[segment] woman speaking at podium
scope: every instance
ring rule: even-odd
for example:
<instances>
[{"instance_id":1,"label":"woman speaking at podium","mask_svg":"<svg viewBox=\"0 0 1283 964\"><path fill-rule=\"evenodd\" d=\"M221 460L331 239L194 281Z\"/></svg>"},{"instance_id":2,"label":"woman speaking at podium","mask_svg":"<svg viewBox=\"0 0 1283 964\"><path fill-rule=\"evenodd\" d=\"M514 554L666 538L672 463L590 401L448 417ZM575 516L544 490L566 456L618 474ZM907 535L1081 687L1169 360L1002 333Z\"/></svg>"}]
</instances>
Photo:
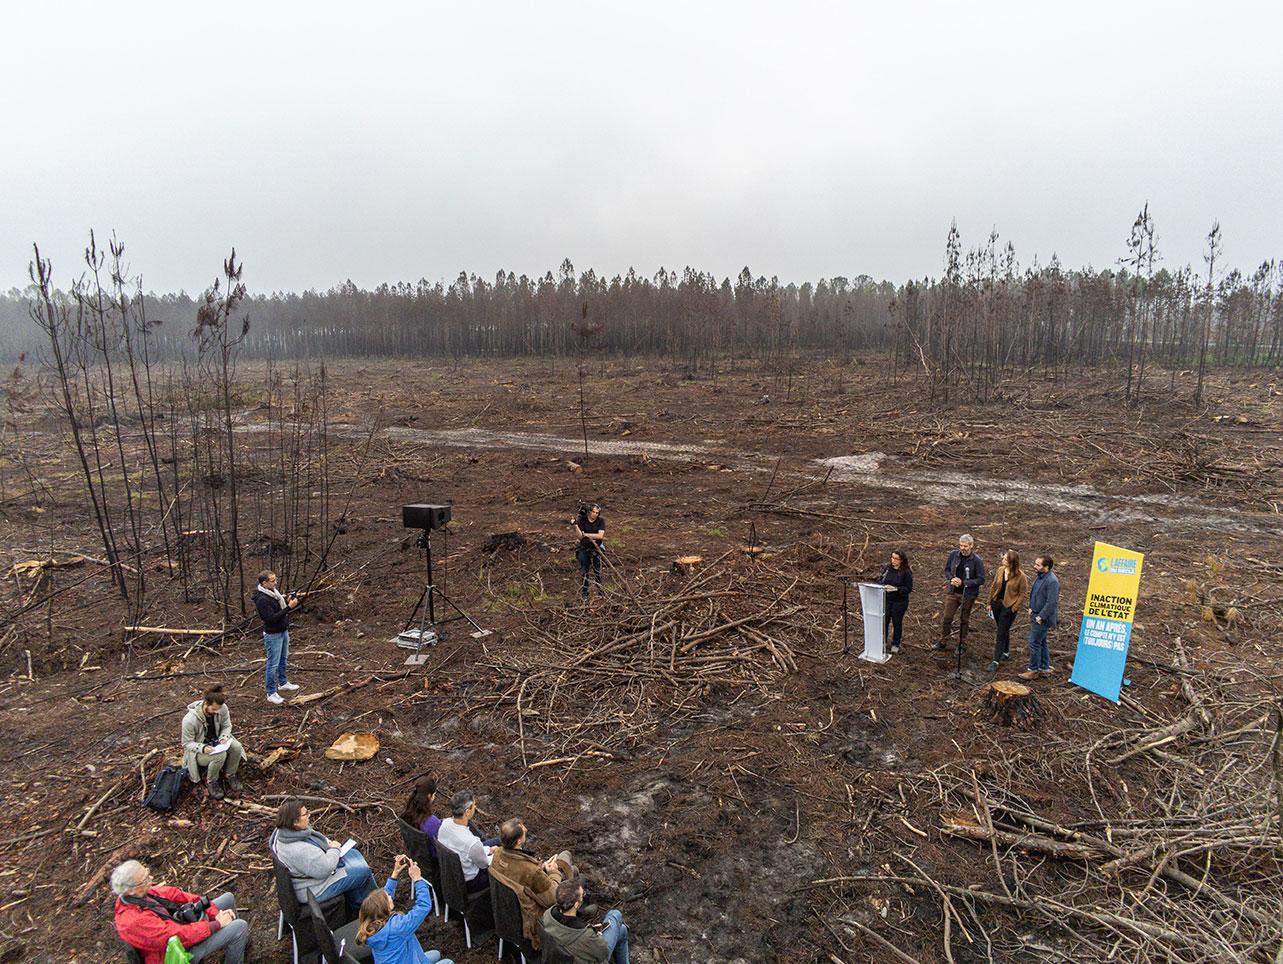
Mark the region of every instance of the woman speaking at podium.
<instances>
[{"instance_id":1,"label":"woman speaking at podium","mask_svg":"<svg viewBox=\"0 0 1283 964\"><path fill-rule=\"evenodd\" d=\"M889 563L882 573L880 580L886 593L885 619L892 629L890 650L892 654L900 652L903 620L909 604L909 599L913 586L913 577L907 554L901 550L895 550L891 554Z\"/></svg>"}]
</instances>

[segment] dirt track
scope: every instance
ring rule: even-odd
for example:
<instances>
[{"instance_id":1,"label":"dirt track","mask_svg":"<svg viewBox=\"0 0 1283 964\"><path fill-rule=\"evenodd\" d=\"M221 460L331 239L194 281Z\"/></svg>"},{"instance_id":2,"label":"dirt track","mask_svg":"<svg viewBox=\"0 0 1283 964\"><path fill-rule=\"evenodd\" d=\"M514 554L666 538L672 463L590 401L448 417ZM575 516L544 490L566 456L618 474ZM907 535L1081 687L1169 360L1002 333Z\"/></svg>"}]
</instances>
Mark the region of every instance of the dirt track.
<instances>
[{"instance_id":1,"label":"dirt track","mask_svg":"<svg viewBox=\"0 0 1283 964\"><path fill-rule=\"evenodd\" d=\"M487 823L524 813L537 851L573 848L599 905L621 905L632 926L635 961L863 960L880 949L840 916L853 916L922 961L943 959L936 898L889 888L862 899L839 899L812 880L904 867L900 853L939 879L997 889L983 849L941 835L931 773L944 766L972 767L1061 823L1093 816L1075 759L1100 735L1146 716L1170 721L1182 708L1170 671L1173 637L1181 636L1198 671L1234 681L1240 695L1271 692L1283 610L1264 601L1279 595L1279 437L1259 428L1278 423L1283 406L1266 384L1225 386L1206 414L1155 406L1145 424L1084 384L996 417L993 408L927 414L887 403L914 391L866 370L839 395L821 369L786 401L770 372L724 374L716 385L634 365L610 367L590 382L590 456L579 474L566 465L582 448L569 371L531 363L445 367L339 364L335 426L357 491L330 594L318 598L291 631L303 693L350 682L363 686L294 710L261 701L261 644L252 634L214 651L144 639L124 663L115 601L92 579L25 623L2 651L10 678L0 690L0 789L10 820L3 837L12 877L0 924L4 960L98 961L115 955L104 885L55 928L48 915L108 861L137 854L171 881L206 890L232 879L255 921L255 960L284 961L262 847L269 820L227 804L201 808L190 796L172 822L136 807L137 761L154 746L175 750L181 709L215 678L229 686L235 729L253 754L284 744L291 754L264 776L246 769L247 800L294 792L334 798L360 810L320 812L322 830L359 837L380 880L399 844L391 817L416 773L434 770L444 789L475 788ZM615 720L590 735L611 753L529 770L521 758L556 759L569 734L515 709L510 664L545 657L537 642L578 617L567 518L582 498L604 503L612 558L601 619L624 618L648 587L679 594L684 577L667 572L677 554L732 555L725 580L733 588L798 579L791 596L824 643L796 645L799 670L757 685L696 686L688 699L621 677L577 709L584 721ZM1007 546L1057 556L1067 614L1080 610L1091 546L1099 538L1148 553L1130 667L1132 708L1104 703L1065 682L1076 618L1052 637L1056 678L1039 689L1049 716L1033 734L996 729L974 716L993 635L978 609L963 680L950 678L951 661L927 653L943 555L961 530L972 531L988 564ZM407 676L390 642L421 587L421 560L396 516L401 503L452 497L457 524L437 559L448 592L498 635L480 642L450 634L424 669ZM875 575L892 546L909 552L918 576L903 654L880 668L841 655L839 575ZM6 545L94 550L69 482L57 507L37 515L11 508L3 523ZM995 922L994 960L1042 960L1062 940L1032 920ZM1137 759L1106 776L1119 815L1143 811L1163 781ZM321 751L346 729L377 731L383 750L367 764L336 766ZM1186 586L1191 578L1247 614L1234 626L1206 620ZM210 626L208 609L159 596L151 623ZM493 944L465 954L459 932L436 922L423 942L466 962L492 959ZM1072 887L1056 865L1027 860L1030 887ZM1194 460L1187 478L1172 468L1177 435L1220 460ZM490 534L518 530L529 544L517 552L482 553ZM119 780L126 781L76 836L64 829ZM388 423L363 464L353 456L377 417ZM760 567L739 554L751 528L768 552ZM958 960L985 959L983 951L954 936ZM815 918L819 912L837 929L847 950ZM1118 457L1112 460L1085 443L1096 438Z\"/></svg>"}]
</instances>

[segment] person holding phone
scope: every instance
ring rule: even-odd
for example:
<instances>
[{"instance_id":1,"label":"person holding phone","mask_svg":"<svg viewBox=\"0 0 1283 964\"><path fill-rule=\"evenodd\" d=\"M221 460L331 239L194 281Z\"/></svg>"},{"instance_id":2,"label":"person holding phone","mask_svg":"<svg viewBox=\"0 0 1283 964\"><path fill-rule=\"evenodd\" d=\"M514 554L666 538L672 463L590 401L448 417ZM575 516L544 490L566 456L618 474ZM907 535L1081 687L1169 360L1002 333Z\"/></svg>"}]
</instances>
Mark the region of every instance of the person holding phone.
<instances>
[{"instance_id":1,"label":"person holding phone","mask_svg":"<svg viewBox=\"0 0 1283 964\"><path fill-rule=\"evenodd\" d=\"M374 964L453 964L436 949L424 951L416 936L417 930L432 910L431 891L417 863L404 854L398 854L394 859L392 874L382 889L371 891L362 901L359 912L356 942L369 947L373 955ZM407 869L414 895L414 903L406 913L395 913L394 898L399 876Z\"/></svg>"},{"instance_id":2,"label":"person holding phone","mask_svg":"<svg viewBox=\"0 0 1283 964\"><path fill-rule=\"evenodd\" d=\"M578 964L629 964L628 928L620 911L614 908L608 912L601 924L590 924L580 915L583 909L585 890L582 877L562 881L556 888L555 904L544 913L541 920L546 933Z\"/></svg>"}]
</instances>

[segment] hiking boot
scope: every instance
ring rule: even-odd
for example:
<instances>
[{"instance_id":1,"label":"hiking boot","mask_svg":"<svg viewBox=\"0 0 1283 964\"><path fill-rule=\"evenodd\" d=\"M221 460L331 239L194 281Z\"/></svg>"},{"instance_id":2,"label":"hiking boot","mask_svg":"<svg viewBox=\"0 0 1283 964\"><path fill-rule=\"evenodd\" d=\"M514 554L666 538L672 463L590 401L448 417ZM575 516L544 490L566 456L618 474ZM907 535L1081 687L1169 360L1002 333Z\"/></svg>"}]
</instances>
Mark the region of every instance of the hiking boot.
<instances>
[{"instance_id":1,"label":"hiking boot","mask_svg":"<svg viewBox=\"0 0 1283 964\"><path fill-rule=\"evenodd\" d=\"M1000 661L994 660L989 664L988 671L991 673L995 673L999 670L1000 666Z\"/></svg>"},{"instance_id":2,"label":"hiking boot","mask_svg":"<svg viewBox=\"0 0 1283 964\"><path fill-rule=\"evenodd\" d=\"M895 644L890 647L890 652L893 654L899 653L901 649L900 645Z\"/></svg>"},{"instance_id":3,"label":"hiking boot","mask_svg":"<svg viewBox=\"0 0 1283 964\"><path fill-rule=\"evenodd\" d=\"M210 798L214 800L223 800L225 796L224 791L216 780L207 784L207 791Z\"/></svg>"},{"instance_id":4,"label":"hiking boot","mask_svg":"<svg viewBox=\"0 0 1283 964\"><path fill-rule=\"evenodd\" d=\"M1034 670L1029 670L1017 674L1020 679L1031 681L1040 678L1042 674L1038 671Z\"/></svg>"},{"instance_id":5,"label":"hiking boot","mask_svg":"<svg viewBox=\"0 0 1283 964\"><path fill-rule=\"evenodd\" d=\"M1038 671L1041 676L1049 676L1053 674L1053 669L1049 667L1049 668Z\"/></svg>"},{"instance_id":6,"label":"hiking boot","mask_svg":"<svg viewBox=\"0 0 1283 964\"><path fill-rule=\"evenodd\" d=\"M1005 662L1010 659L1010 653L1005 653L1000 656L1000 661Z\"/></svg>"},{"instance_id":7,"label":"hiking boot","mask_svg":"<svg viewBox=\"0 0 1283 964\"><path fill-rule=\"evenodd\" d=\"M238 776L232 775L226 775L223 779L228 792L239 795L243 789L243 785Z\"/></svg>"}]
</instances>

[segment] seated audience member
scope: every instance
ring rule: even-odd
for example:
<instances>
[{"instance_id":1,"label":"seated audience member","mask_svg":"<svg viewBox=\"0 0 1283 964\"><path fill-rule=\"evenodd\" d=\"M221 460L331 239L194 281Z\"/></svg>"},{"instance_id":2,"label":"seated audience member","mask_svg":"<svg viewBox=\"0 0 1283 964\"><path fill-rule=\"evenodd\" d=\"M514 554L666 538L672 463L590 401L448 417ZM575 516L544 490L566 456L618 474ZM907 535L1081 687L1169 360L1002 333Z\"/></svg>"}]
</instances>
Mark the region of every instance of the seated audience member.
<instances>
[{"instance_id":1,"label":"seated audience member","mask_svg":"<svg viewBox=\"0 0 1283 964\"><path fill-rule=\"evenodd\" d=\"M515 892L521 905L524 937L538 950L538 922L540 915L554 904L557 885L576 876L570 852L565 851L541 863L525 848L528 830L520 818L511 818L503 824L500 831L501 848L493 854L490 869L492 875Z\"/></svg>"},{"instance_id":2,"label":"seated audience member","mask_svg":"<svg viewBox=\"0 0 1283 964\"><path fill-rule=\"evenodd\" d=\"M206 767L208 795L212 798L220 801L225 795L222 783L230 793L239 794L243 788L237 774L244 755L242 746L232 735L230 715L222 685L220 684L208 689L202 699L189 704L181 726L184 755L183 761L193 782L201 784L200 767Z\"/></svg>"},{"instance_id":3,"label":"seated audience member","mask_svg":"<svg viewBox=\"0 0 1283 964\"><path fill-rule=\"evenodd\" d=\"M383 889L370 892L361 903L356 943L368 945L372 952L374 964L453 964L436 950L423 951L415 933L432 909L431 891L423 880L419 865L404 855L396 855L392 873ZM414 903L408 912L401 914L394 913L394 897L399 875L407 866L414 893Z\"/></svg>"},{"instance_id":4,"label":"seated audience member","mask_svg":"<svg viewBox=\"0 0 1283 964\"><path fill-rule=\"evenodd\" d=\"M591 925L580 916L585 893L581 877L559 883L556 892L556 904L544 913L542 922L548 934L579 964L629 964L628 929L619 910L613 909L607 913L602 925Z\"/></svg>"},{"instance_id":5,"label":"seated audience member","mask_svg":"<svg viewBox=\"0 0 1283 964\"><path fill-rule=\"evenodd\" d=\"M308 890L319 903L343 893L351 912L355 914L364 899L376 886L373 876L364 858L355 847L341 855L342 842L330 839L310 827L310 814L300 800L287 800L279 807L275 829L269 838L269 845L276 857L290 872L299 901L305 900Z\"/></svg>"},{"instance_id":6,"label":"seated audience member","mask_svg":"<svg viewBox=\"0 0 1283 964\"><path fill-rule=\"evenodd\" d=\"M425 776L418 779L402 814L402 820L424 833L429 838L429 846L434 857L437 834L442 822L440 818L433 813L433 807L436 795L437 785L435 777Z\"/></svg>"},{"instance_id":7,"label":"seated audience member","mask_svg":"<svg viewBox=\"0 0 1283 964\"><path fill-rule=\"evenodd\" d=\"M111 887L117 898L115 905L115 927L121 939L141 953L145 964L162 964L170 938L176 936L197 963L222 950L224 964L243 964L250 933L248 922L236 916L234 895L225 893L199 907L184 907L192 902L205 900L200 896L171 886L157 886L148 868L136 860L127 860L116 867L110 876Z\"/></svg>"},{"instance_id":8,"label":"seated audience member","mask_svg":"<svg viewBox=\"0 0 1283 964\"><path fill-rule=\"evenodd\" d=\"M447 847L459 856L468 892L479 892L488 888L489 878L488 869L498 840L484 841L476 836L468 824L476 813L475 795L470 791L458 791L451 798L451 819L441 823L437 836L438 845Z\"/></svg>"}]
</instances>

